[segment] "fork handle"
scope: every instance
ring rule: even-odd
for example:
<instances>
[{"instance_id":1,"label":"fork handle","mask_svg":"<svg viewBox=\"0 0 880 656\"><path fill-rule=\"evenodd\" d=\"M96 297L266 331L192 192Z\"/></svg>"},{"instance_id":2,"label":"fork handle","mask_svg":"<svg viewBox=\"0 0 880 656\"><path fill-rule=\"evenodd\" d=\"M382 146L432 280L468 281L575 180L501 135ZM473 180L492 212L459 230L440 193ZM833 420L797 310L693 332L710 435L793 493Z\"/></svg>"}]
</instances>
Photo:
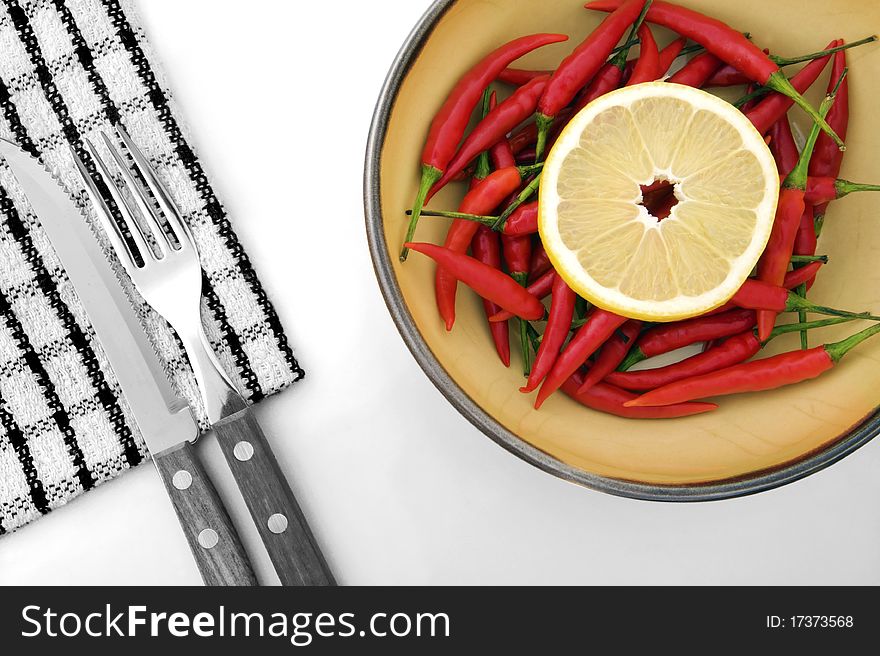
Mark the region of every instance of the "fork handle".
<instances>
[{"instance_id":1,"label":"fork handle","mask_svg":"<svg viewBox=\"0 0 880 656\"><path fill-rule=\"evenodd\" d=\"M282 584L293 586L334 586L336 582L283 472L252 410L246 408L216 423L214 427L219 443Z\"/></svg>"},{"instance_id":2,"label":"fork handle","mask_svg":"<svg viewBox=\"0 0 880 656\"><path fill-rule=\"evenodd\" d=\"M256 586L257 581L249 560L234 526L215 488L194 451L192 444L186 442L178 447L154 455L154 462L160 474L205 584L211 586Z\"/></svg>"}]
</instances>

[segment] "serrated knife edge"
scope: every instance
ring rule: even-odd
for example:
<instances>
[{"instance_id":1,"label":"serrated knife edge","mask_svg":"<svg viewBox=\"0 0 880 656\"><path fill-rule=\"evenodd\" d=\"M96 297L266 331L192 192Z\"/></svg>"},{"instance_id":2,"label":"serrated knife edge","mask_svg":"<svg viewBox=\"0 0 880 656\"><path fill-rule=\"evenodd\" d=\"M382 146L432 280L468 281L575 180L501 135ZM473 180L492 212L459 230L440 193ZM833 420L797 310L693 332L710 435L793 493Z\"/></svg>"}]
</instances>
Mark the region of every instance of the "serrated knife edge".
<instances>
[{"instance_id":1,"label":"serrated knife edge","mask_svg":"<svg viewBox=\"0 0 880 656\"><path fill-rule=\"evenodd\" d=\"M0 153L6 160L48 237L84 308L149 450L154 454L198 438L198 428L191 411L184 401L173 390L162 366L126 294L86 218L50 172L37 160L13 143L0 138Z\"/></svg>"}]
</instances>

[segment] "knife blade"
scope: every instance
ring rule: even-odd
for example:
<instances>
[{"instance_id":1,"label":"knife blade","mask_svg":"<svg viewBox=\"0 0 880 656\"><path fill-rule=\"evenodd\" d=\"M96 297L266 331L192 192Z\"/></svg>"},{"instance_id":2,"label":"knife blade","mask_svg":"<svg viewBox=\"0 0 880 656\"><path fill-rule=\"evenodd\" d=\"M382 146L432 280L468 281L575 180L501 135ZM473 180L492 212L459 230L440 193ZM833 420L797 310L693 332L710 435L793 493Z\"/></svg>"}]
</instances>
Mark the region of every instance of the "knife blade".
<instances>
[{"instance_id":1,"label":"knife blade","mask_svg":"<svg viewBox=\"0 0 880 656\"><path fill-rule=\"evenodd\" d=\"M39 161L10 141L0 139L0 152L21 188L73 286L114 373L133 417L158 468L205 581L212 584L255 584L254 575L239 538L218 495L191 447L199 434L197 422L185 401L173 390L152 345L89 223L65 190Z\"/></svg>"}]
</instances>

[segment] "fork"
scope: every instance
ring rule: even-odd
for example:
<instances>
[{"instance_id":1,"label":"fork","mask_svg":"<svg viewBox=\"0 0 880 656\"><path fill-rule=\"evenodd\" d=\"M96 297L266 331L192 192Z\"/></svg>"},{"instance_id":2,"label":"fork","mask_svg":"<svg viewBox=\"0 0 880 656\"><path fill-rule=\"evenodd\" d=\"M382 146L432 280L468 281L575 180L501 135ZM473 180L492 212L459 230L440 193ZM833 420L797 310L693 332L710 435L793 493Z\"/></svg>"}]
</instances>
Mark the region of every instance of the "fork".
<instances>
[{"instance_id":1,"label":"fork","mask_svg":"<svg viewBox=\"0 0 880 656\"><path fill-rule=\"evenodd\" d=\"M72 154L108 240L135 287L146 302L175 330L183 345L197 382L208 418L217 435L219 444L283 585L335 585L335 581L297 501L255 416L222 367L204 330L201 318L202 271L195 239L168 191L124 128L117 124L116 132L145 188L137 181L125 157L104 132L101 137L121 174L123 184L118 186L108 166L91 141L86 140L86 145L109 192L124 226L118 223L87 169L72 148ZM124 188L135 205L123 193Z\"/></svg>"}]
</instances>

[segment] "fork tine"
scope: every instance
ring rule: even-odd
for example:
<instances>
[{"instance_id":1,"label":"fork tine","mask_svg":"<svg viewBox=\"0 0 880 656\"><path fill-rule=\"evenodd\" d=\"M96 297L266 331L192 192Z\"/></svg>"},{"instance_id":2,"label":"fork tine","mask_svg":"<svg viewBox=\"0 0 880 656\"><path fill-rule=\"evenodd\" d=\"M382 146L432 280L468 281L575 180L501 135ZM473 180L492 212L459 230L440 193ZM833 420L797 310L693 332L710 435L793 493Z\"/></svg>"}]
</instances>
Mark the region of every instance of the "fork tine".
<instances>
[{"instance_id":1,"label":"fork tine","mask_svg":"<svg viewBox=\"0 0 880 656\"><path fill-rule=\"evenodd\" d=\"M128 134L121 124L117 124L114 128L130 153L135 168L145 181L163 213L164 217L175 236L182 250L188 246L197 251L196 243L189 227L183 220L180 212L164 184L160 181L144 155Z\"/></svg>"},{"instance_id":2,"label":"fork tine","mask_svg":"<svg viewBox=\"0 0 880 656\"><path fill-rule=\"evenodd\" d=\"M147 239L127 202L113 180L112 175L94 145L89 139L84 139L85 143L97 166L99 172L119 210L121 216L132 238L140 253L143 266L147 266L150 260L155 259L155 255L147 243Z\"/></svg>"},{"instance_id":3,"label":"fork tine","mask_svg":"<svg viewBox=\"0 0 880 656\"><path fill-rule=\"evenodd\" d=\"M68 149L86 189L89 198L95 210L104 232L117 256L124 267L129 272L137 268L136 259L138 254L133 252L100 192L84 164L72 146L68 145Z\"/></svg>"},{"instance_id":4,"label":"fork tine","mask_svg":"<svg viewBox=\"0 0 880 656\"><path fill-rule=\"evenodd\" d=\"M100 134L108 150L115 161L123 177L124 181L142 216L162 252L163 256L168 254L168 248L174 248L161 224L160 218L156 210L132 175L129 165L116 146L105 133L101 132Z\"/></svg>"}]
</instances>

